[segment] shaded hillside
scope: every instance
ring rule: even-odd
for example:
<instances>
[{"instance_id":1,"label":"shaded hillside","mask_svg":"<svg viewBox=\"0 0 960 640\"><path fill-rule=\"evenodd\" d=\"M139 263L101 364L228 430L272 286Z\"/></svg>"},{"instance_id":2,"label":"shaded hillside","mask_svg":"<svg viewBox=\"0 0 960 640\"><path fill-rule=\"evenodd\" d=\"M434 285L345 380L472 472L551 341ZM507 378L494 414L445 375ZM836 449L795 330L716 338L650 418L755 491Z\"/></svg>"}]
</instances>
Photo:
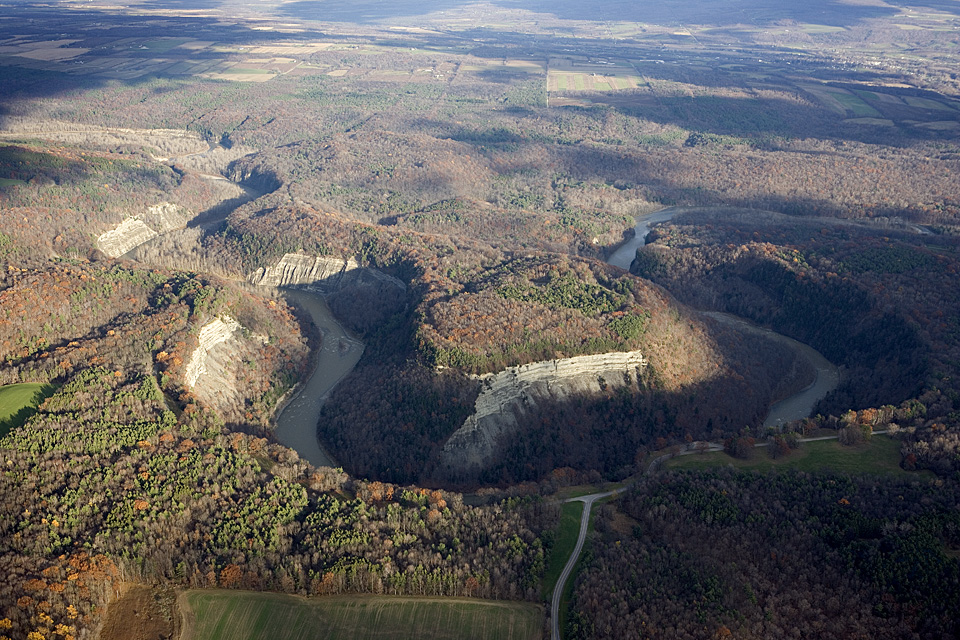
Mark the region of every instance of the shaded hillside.
<instances>
[{"instance_id":1,"label":"shaded hillside","mask_svg":"<svg viewBox=\"0 0 960 640\"><path fill-rule=\"evenodd\" d=\"M675 225L661 226L651 233L648 245L640 250L632 270L664 285L682 300L699 307L735 313L807 343L847 370L840 388L823 404L823 412L890 403L895 404L917 393L928 371L932 337L917 324L913 304L904 304L918 294L903 292L905 283L911 289L933 290L931 283L940 279L942 267L930 252L901 232L891 239L892 230L791 218L769 214L722 210L684 215Z\"/></svg>"},{"instance_id":2,"label":"shaded hillside","mask_svg":"<svg viewBox=\"0 0 960 640\"><path fill-rule=\"evenodd\" d=\"M699 307L721 309L744 315L809 343L845 368L841 386L821 404L820 412L838 417L851 408L865 409L896 405L902 416L905 465L931 467L946 475L957 471L958 397L956 368L960 351L957 329L958 293L955 275L960 267L957 242L953 237L919 232L909 227L852 224L822 219L807 220L760 212L719 210L686 214L673 224L658 227L651 235L651 243L639 251L632 269L674 290L681 299Z\"/></svg>"},{"instance_id":3,"label":"shaded hillside","mask_svg":"<svg viewBox=\"0 0 960 640\"><path fill-rule=\"evenodd\" d=\"M797 634L833 639L859 634L877 638L949 637L960 629L954 604L960 595L960 570L955 552L960 540L956 485L787 472L769 475L721 471L712 473L668 473L646 481L619 500L600 509L596 523L597 535L575 588L568 632L571 638L643 638L770 638Z\"/></svg>"}]
</instances>

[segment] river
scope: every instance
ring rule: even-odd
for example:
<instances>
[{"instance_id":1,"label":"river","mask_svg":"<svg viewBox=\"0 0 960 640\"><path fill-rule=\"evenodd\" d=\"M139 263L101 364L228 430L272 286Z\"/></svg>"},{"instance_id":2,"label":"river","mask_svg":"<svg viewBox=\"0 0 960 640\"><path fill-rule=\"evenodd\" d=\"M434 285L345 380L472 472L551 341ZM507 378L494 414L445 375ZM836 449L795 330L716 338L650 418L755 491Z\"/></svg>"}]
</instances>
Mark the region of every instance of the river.
<instances>
[{"instance_id":1,"label":"river","mask_svg":"<svg viewBox=\"0 0 960 640\"><path fill-rule=\"evenodd\" d=\"M317 435L317 422L321 407L332 389L355 367L363 352L364 345L348 333L334 318L323 298L319 294L303 289L284 289L283 294L289 300L295 302L307 311L322 335L322 345L314 355L314 369L309 378L296 389L293 396L281 409L275 418L277 425L274 433L278 441L298 452L300 456L315 466L337 466L332 458L320 447Z\"/></svg>"},{"instance_id":2,"label":"river","mask_svg":"<svg viewBox=\"0 0 960 640\"><path fill-rule=\"evenodd\" d=\"M321 295L308 289L283 289L285 299L296 303L306 311L322 336L321 347L313 355L313 369L309 377L295 388L292 395L280 408L274 417L276 425L274 433L277 440L295 451L314 466L337 466L332 457L320 446L317 434L317 421L322 406L332 389L357 365L365 346L338 323ZM244 195L199 215L188 225L210 228L222 221L233 209L264 194L243 184L232 182L244 190ZM170 158L155 158L159 161L172 162L194 157L204 157L225 149L220 144L208 142L207 151ZM202 173L195 174L207 180L229 180L222 176Z\"/></svg>"},{"instance_id":3,"label":"river","mask_svg":"<svg viewBox=\"0 0 960 640\"><path fill-rule=\"evenodd\" d=\"M704 315L724 323L736 325L743 330L764 335L768 338L789 346L795 350L800 356L808 360L816 372L816 377L810 385L793 395L770 406L769 412L763 423L763 427L776 427L785 422L809 417L818 402L837 387L840 381L839 369L821 354L810 346L765 328L757 326L747 320L730 314L715 312L700 312ZM634 237L624 243L607 259L609 264L628 270L636 254L637 249L645 245L647 236L652 225L670 220L676 215L693 208L681 207L672 207L644 216L638 217Z\"/></svg>"}]
</instances>

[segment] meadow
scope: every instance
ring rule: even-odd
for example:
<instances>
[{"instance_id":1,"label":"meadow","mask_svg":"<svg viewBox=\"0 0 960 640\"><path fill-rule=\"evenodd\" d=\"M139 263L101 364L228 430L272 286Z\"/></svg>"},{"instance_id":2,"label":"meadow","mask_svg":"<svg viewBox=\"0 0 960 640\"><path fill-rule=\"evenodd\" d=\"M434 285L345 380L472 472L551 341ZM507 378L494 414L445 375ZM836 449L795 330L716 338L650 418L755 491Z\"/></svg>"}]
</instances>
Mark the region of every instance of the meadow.
<instances>
[{"instance_id":1,"label":"meadow","mask_svg":"<svg viewBox=\"0 0 960 640\"><path fill-rule=\"evenodd\" d=\"M186 592L180 597L180 605L186 619L181 640L304 640L322 637L330 640L377 639L433 639L515 640L540 638L544 613L540 607L529 603L447 598L425 598L382 596L334 596L311 599L281 594L217 590L195 590Z\"/></svg>"},{"instance_id":2,"label":"meadow","mask_svg":"<svg viewBox=\"0 0 960 640\"><path fill-rule=\"evenodd\" d=\"M665 469L699 470L729 466L737 469L760 471L791 469L810 472L819 471L830 471L848 474L874 474L894 476L933 477L930 472L907 471L900 467L900 441L885 436L873 436L866 444L854 446L843 446L836 440L816 441L803 443L800 448L781 458L772 459L762 447L756 448L749 459L734 458L724 452L705 453L673 458L665 463Z\"/></svg>"},{"instance_id":3,"label":"meadow","mask_svg":"<svg viewBox=\"0 0 960 640\"><path fill-rule=\"evenodd\" d=\"M11 429L22 424L32 413L31 409L35 408L42 400L52 394L54 386L40 383L23 383L0 387L0 438Z\"/></svg>"}]
</instances>

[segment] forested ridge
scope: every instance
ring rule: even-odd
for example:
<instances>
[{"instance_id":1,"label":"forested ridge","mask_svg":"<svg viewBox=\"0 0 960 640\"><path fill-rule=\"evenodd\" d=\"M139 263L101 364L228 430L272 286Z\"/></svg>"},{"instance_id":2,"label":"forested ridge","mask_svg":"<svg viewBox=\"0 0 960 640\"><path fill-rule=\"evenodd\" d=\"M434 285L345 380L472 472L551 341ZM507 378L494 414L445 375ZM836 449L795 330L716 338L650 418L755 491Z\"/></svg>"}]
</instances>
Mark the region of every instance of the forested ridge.
<instances>
[{"instance_id":1,"label":"forested ridge","mask_svg":"<svg viewBox=\"0 0 960 640\"><path fill-rule=\"evenodd\" d=\"M815 346L844 369L842 385L819 405L824 424L834 425L847 409L880 409L897 405L908 418L902 432L904 457L910 466L933 468L948 476L956 471L957 391L954 381L957 358L956 299L957 242L951 235L922 235L910 230L838 223L827 220L805 220L768 213L741 211L711 212L692 212L651 232L650 243L638 252L633 270L667 286L682 299L700 308L713 308L742 315Z\"/></svg>"},{"instance_id":2,"label":"forested ridge","mask_svg":"<svg viewBox=\"0 0 960 640\"><path fill-rule=\"evenodd\" d=\"M538 600L560 509L542 495L570 482L616 480L649 472L652 457L708 439L743 458L767 435L760 427L769 406L809 383L813 367L788 346L699 314L696 309L729 311L810 344L841 367L842 383L808 418L771 435L771 454L790 457L801 433L834 428L842 444L860 444L882 428L900 441L904 469L931 469L918 481L811 474L666 473L649 478L601 511L571 608L571 637L946 637L957 634L957 486L960 446L957 260L960 110L954 12L944 6L842 5L781 7L720 3L707 19L695 3L614 3L590 7L479 4L380 8L329 3L315 16L304 3L241 3L224 0L190 13L151 2L115 8L22 5L0 29L0 383L48 383L0 447L0 639L93 638L121 584L268 590L295 594L378 593ZM274 291L249 284L289 254L334 272L321 286L333 315L365 345L361 362L332 392L318 418L317 434L344 469L313 468L272 437L276 410L310 369L310 351L324 347L318 328ZM475 413L484 375L535 362L638 351L646 362L624 386L598 378L598 392L574 393L517 413L519 428L503 437L496 462L479 471L450 468L439 461L446 442ZM633 231L635 216L673 206L702 208L655 229L628 273L603 262ZM125 225L141 234L111 247L102 240ZM221 331L214 346L200 344L209 326ZM475 508L454 491L479 489Z\"/></svg>"},{"instance_id":3,"label":"forested ridge","mask_svg":"<svg viewBox=\"0 0 960 640\"><path fill-rule=\"evenodd\" d=\"M955 482L934 483L799 472L768 474L721 471L662 474L641 484L615 503L600 508L596 523L597 535L577 583L568 633L572 638L717 638L822 637L929 638L954 636L958 631L954 605L960 595L960 575L955 557L960 533Z\"/></svg>"}]
</instances>

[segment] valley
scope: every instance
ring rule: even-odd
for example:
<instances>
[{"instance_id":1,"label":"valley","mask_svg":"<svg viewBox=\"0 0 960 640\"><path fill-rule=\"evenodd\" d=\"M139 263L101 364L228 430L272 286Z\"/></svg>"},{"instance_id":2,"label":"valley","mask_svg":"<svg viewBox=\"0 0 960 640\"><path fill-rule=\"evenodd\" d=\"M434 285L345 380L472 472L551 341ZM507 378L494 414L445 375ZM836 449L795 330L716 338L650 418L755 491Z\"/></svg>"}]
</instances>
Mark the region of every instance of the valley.
<instances>
[{"instance_id":1,"label":"valley","mask_svg":"<svg viewBox=\"0 0 960 640\"><path fill-rule=\"evenodd\" d=\"M947 3L907 7L888 2L774 7L759 3L472 3L165 2L132 0L122 5L0 2L0 523L0 637L14 640L337 636L568 638L948 637L957 631L960 449L960 290L958 12ZM591 503L574 516L567 500Z\"/></svg>"}]
</instances>

